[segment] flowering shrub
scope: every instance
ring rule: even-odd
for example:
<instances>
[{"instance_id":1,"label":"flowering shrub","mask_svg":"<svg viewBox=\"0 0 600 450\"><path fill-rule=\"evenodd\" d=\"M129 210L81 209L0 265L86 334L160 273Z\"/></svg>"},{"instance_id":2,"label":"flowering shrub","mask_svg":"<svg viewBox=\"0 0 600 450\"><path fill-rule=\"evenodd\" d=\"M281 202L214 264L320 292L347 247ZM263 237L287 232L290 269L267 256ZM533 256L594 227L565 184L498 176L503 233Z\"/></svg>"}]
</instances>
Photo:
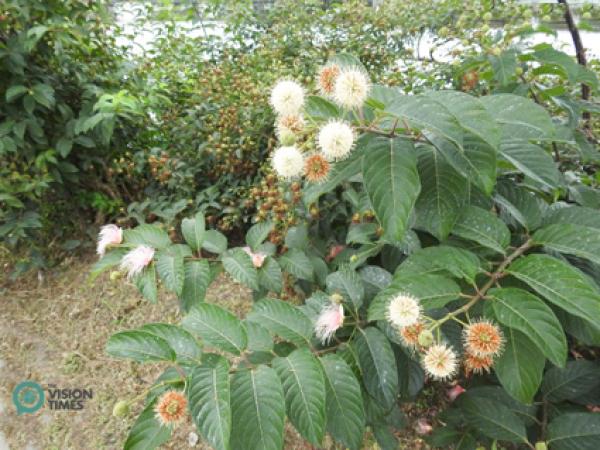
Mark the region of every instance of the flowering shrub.
<instances>
[{"instance_id":1,"label":"flowering shrub","mask_svg":"<svg viewBox=\"0 0 600 450\"><path fill-rule=\"evenodd\" d=\"M181 222L184 243L174 243L161 228L145 224L131 230L104 229L97 247L101 254L95 273L119 264L149 301L157 300L157 280L179 297L185 316L179 325L152 324L113 335L107 345L108 354L141 362L165 361L171 365L149 390L145 408L132 429L125 448L157 446L168 440L185 407L203 437L215 449L281 449L286 417L309 443L320 447L326 433L346 448L360 449L368 426L382 448L397 448L395 433L403 424L399 403L414 396L425 383L461 382L450 389L451 406L430 438L433 446L471 448L507 443L516 448L589 448L598 436L600 416L585 410L600 384L600 366L581 353L571 359L568 344L600 345L600 289L595 265L600 264L600 211L571 203L562 176L550 155L553 143L562 139L548 111L527 97L499 92L479 98L449 89L408 96L393 88L374 84L360 61L348 55L337 55L320 71L316 90L289 79L276 83L270 99L278 122L303 126L280 126L279 142L270 159L284 192L301 182L302 202L296 206L301 222L289 229L281 246L268 241L274 223L261 220L247 231L245 247L228 248L225 236L206 227L202 213ZM205 291L221 265L232 277L253 290L256 302L245 319L203 300ZM354 212L350 221L321 220L314 210L328 207L319 200L341 190L343 202ZM303 299L301 306L280 298Z\"/></svg>"}]
</instances>

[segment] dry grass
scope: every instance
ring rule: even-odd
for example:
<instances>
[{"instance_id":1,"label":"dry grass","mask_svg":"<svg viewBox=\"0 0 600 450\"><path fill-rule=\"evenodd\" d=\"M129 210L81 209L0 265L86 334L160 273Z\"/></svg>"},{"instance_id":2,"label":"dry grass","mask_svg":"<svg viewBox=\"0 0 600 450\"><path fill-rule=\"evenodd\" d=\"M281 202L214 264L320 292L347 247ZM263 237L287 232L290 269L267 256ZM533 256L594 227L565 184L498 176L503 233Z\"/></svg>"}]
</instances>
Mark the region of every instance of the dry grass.
<instances>
[{"instance_id":1,"label":"dry grass","mask_svg":"<svg viewBox=\"0 0 600 450\"><path fill-rule=\"evenodd\" d=\"M93 450L122 448L128 431L142 406L140 401L127 419L112 417L113 404L119 399L131 399L141 394L165 368L159 364L142 365L131 362L114 360L105 354L104 347L109 336L116 331L133 328L149 322L177 322L180 318L176 298L162 294L159 304L154 305L142 300L134 287L122 281L111 282L106 274L90 285L87 280L92 258L68 262L41 281L34 277L9 284L7 280L0 284L0 301L2 306L0 314L0 450L5 450L2 446L2 434L12 450L28 449ZM11 401L11 394L16 384L27 379L38 381L41 385L55 384L60 387L93 388L94 396L81 411L51 411L46 407L35 414L17 416ZM251 306L250 292L222 274L211 287L207 295L208 301L223 305L242 316ZM195 430L189 421L176 430L173 438L163 449L189 449L188 434ZM303 443L294 430L288 426L285 449L312 449L310 445ZM407 448L422 448L422 441L409 438ZM194 448L209 448L200 441ZM373 444L368 443L364 448L378 448Z\"/></svg>"}]
</instances>

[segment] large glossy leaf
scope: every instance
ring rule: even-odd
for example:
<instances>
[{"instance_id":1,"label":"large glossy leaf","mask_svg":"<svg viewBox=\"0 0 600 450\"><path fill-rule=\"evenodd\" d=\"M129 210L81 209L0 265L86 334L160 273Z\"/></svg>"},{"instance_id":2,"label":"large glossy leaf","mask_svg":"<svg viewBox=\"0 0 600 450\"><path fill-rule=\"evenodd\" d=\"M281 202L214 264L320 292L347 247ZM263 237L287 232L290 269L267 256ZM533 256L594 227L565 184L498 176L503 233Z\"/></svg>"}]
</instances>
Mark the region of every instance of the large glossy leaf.
<instances>
[{"instance_id":1,"label":"large glossy leaf","mask_svg":"<svg viewBox=\"0 0 600 450\"><path fill-rule=\"evenodd\" d=\"M268 329L271 333L300 346L310 345L313 332L313 327L309 318L301 310L286 302L273 299L264 299L256 302L247 318L248 321L256 322Z\"/></svg>"},{"instance_id":2,"label":"large glossy leaf","mask_svg":"<svg viewBox=\"0 0 600 450\"><path fill-rule=\"evenodd\" d=\"M292 423L304 438L316 446L320 446L324 436L326 419L325 412L325 383L322 371L318 361L308 349L297 349L286 357L279 357L273 360L273 367L276 371L281 381L285 398L287 414Z\"/></svg>"},{"instance_id":3,"label":"large glossy leaf","mask_svg":"<svg viewBox=\"0 0 600 450\"><path fill-rule=\"evenodd\" d=\"M250 228L246 234L246 242L255 252L265 239L266 239L273 228L273 223L269 221L262 222L258 222Z\"/></svg>"},{"instance_id":4,"label":"large glossy leaf","mask_svg":"<svg viewBox=\"0 0 600 450\"><path fill-rule=\"evenodd\" d=\"M504 254L506 248L510 242L510 232L504 223L496 216L490 212L475 206L469 206L463 213L455 225L452 231L453 234L462 238L476 242L483 246Z\"/></svg>"},{"instance_id":5,"label":"large glossy leaf","mask_svg":"<svg viewBox=\"0 0 600 450\"><path fill-rule=\"evenodd\" d=\"M462 278L469 282L473 282L480 268L480 262L476 255L467 250L456 247L452 247L445 245L438 245L425 248L412 253L396 270L396 274L403 276L413 275L436 274L449 275L458 278Z\"/></svg>"},{"instance_id":6,"label":"large glossy leaf","mask_svg":"<svg viewBox=\"0 0 600 450\"><path fill-rule=\"evenodd\" d=\"M226 450L230 448L229 444L232 424L230 401L229 364L225 358L218 356L213 359L210 364L205 364L194 368L189 378L187 392L190 412L197 428L203 437L215 450Z\"/></svg>"},{"instance_id":7,"label":"large glossy leaf","mask_svg":"<svg viewBox=\"0 0 600 450\"><path fill-rule=\"evenodd\" d=\"M454 115L443 105L429 97L424 95L406 95L396 94L393 101L386 109L387 112L396 117L402 122L407 121L410 126L422 130L427 130L452 141L458 146L462 148L463 132Z\"/></svg>"},{"instance_id":8,"label":"large glossy leaf","mask_svg":"<svg viewBox=\"0 0 600 450\"><path fill-rule=\"evenodd\" d=\"M206 230L204 234L204 238L202 244L202 248L207 251L212 253L219 254L224 253L227 249L227 238L221 233L215 230Z\"/></svg>"},{"instance_id":9,"label":"large glossy leaf","mask_svg":"<svg viewBox=\"0 0 600 450\"><path fill-rule=\"evenodd\" d=\"M572 400L590 393L594 389L600 386L600 364L596 361L576 360L574 361L569 361L564 368L556 367L549 370L545 373L541 389L545 399L552 402L556 403L567 400Z\"/></svg>"},{"instance_id":10,"label":"large glossy leaf","mask_svg":"<svg viewBox=\"0 0 600 450\"><path fill-rule=\"evenodd\" d=\"M292 248L278 258L279 264L281 265L282 269L293 275L297 278L312 281L314 276L314 271L312 263L303 250Z\"/></svg>"},{"instance_id":11,"label":"large glossy leaf","mask_svg":"<svg viewBox=\"0 0 600 450\"><path fill-rule=\"evenodd\" d=\"M159 275L165 287L180 296L181 296L183 289L185 276L184 259L182 255L176 251L169 251L169 248L158 252L156 260L156 267Z\"/></svg>"},{"instance_id":12,"label":"large glossy leaf","mask_svg":"<svg viewBox=\"0 0 600 450\"><path fill-rule=\"evenodd\" d=\"M374 327L369 327L360 331L352 344L358 356L360 366L363 376L363 380L366 388L370 395L387 408L390 408L394 403L398 394L398 377L395 357L389 341L381 331Z\"/></svg>"},{"instance_id":13,"label":"large glossy leaf","mask_svg":"<svg viewBox=\"0 0 600 450\"><path fill-rule=\"evenodd\" d=\"M416 165L416 160L413 147L410 141L398 138L394 139L379 137L370 141L368 146L365 150L363 161L363 175L364 185L378 220L384 230L385 237L393 241L401 241L406 231L410 214L420 191L420 183Z\"/></svg>"},{"instance_id":14,"label":"large glossy leaf","mask_svg":"<svg viewBox=\"0 0 600 450\"><path fill-rule=\"evenodd\" d=\"M536 347L526 336L515 329L507 328L503 330L506 338L506 344L504 350L494 363L494 369L497 376L502 385L509 394L521 402L529 405L533 400L542 380L542 375L545 363L545 357L540 353Z\"/></svg>"},{"instance_id":15,"label":"large glossy leaf","mask_svg":"<svg viewBox=\"0 0 600 450\"><path fill-rule=\"evenodd\" d=\"M326 390L327 431L339 442L351 450L360 450L365 426L365 416L360 386L350 367L339 355L329 354L320 358L324 373Z\"/></svg>"},{"instance_id":16,"label":"large glossy leaf","mask_svg":"<svg viewBox=\"0 0 600 450\"><path fill-rule=\"evenodd\" d=\"M149 266L144 269L141 273L134 277L134 281L138 289L142 296L152 303L157 303L158 299L158 290L156 274L156 269L154 264L150 264Z\"/></svg>"},{"instance_id":17,"label":"large glossy leaf","mask_svg":"<svg viewBox=\"0 0 600 450\"><path fill-rule=\"evenodd\" d=\"M120 358L132 359L139 362L158 361L174 361L177 356L166 340L149 332L137 330L125 331L114 334L109 338L106 348L107 354Z\"/></svg>"},{"instance_id":18,"label":"large glossy leaf","mask_svg":"<svg viewBox=\"0 0 600 450\"><path fill-rule=\"evenodd\" d=\"M463 413L468 424L487 437L504 441L524 443L529 441L527 439L527 433L524 424L507 406L492 399L470 395L467 393L460 396L458 402L460 409Z\"/></svg>"},{"instance_id":19,"label":"large glossy leaf","mask_svg":"<svg viewBox=\"0 0 600 450\"><path fill-rule=\"evenodd\" d=\"M504 141L500 147L500 155L525 175L551 189L556 187L559 184L560 174L557 167L552 158L544 149L537 145L521 141Z\"/></svg>"},{"instance_id":20,"label":"large glossy leaf","mask_svg":"<svg viewBox=\"0 0 600 450\"><path fill-rule=\"evenodd\" d=\"M235 354L239 354L246 348L247 342L247 338L245 330L240 321L237 317L228 311L218 306L207 303L203 303L193 307L187 315L182 319L182 326L192 333L200 337L205 343L225 351Z\"/></svg>"},{"instance_id":21,"label":"large glossy leaf","mask_svg":"<svg viewBox=\"0 0 600 450\"><path fill-rule=\"evenodd\" d=\"M272 257L267 257L263 265L258 270L258 280L260 285L270 291L277 293L281 292L283 287L282 272L278 262Z\"/></svg>"},{"instance_id":22,"label":"large glossy leaf","mask_svg":"<svg viewBox=\"0 0 600 450\"><path fill-rule=\"evenodd\" d=\"M507 85L515 76L515 72L517 68L517 59L515 50L511 49L503 52L498 56L492 55L488 56L494 75L494 79L499 82L501 86Z\"/></svg>"},{"instance_id":23,"label":"large glossy leaf","mask_svg":"<svg viewBox=\"0 0 600 450\"><path fill-rule=\"evenodd\" d=\"M252 260L246 252L240 248L234 248L225 253L222 258L223 267L235 280L247 286L253 290L258 290L259 288L257 271L252 262Z\"/></svg>"},{"instance_id":24,"label":"large glossy leaf","mask_svg":"<svg viewBox=\"0 0 600 450\"><path fill-rule=\"evenodd\" d=\"M584 274L574 267L564 262L550 256L539 254L533 254L518 259L508 267L507 271L527 284L543 297L561 309L588 322L600 331L600 293L597 287L590 282Z\"/></svg>"},{"instance_id":25,"label":"large glossy leaf","mask_svg":"<svg viewBox=\"0 0 600 450\"><path fill-rule=\"evenodd\" d=\"M549 423L548 428L548 442L550 450L597 450L600 439L600 414L596 413L568 413L560 415Z\"/></svg>"},{"instance_id":26,"label":"large glossy leaf","mask_svg":"<svg viewBox=\"0 0 600 450\"><path fill-rule=\"evenodd\" d=\"M553 123L547 111L542 107L527 98L511 94L498 94L488 96L480 97L481 102L492 116L502 127L502 141L509 139L529 140L532 139L547 139L553 137L555 128Z\"/></svg>"},{"instance_id":27,"label":"large glossy leaf","mask_svg":"<svg viewBox=\"0 0 600 450\"><path fill-rule=\"evenodd\" d=\"M339 270L328 275L326 279L326 285L329 293L338 293L350 301L357 311L361 306L364 298L364 287L361 278L357 272L345 266Z\"/></svg>"},{"instance_id":28,"label":"large glossy leaf","mask_svg":"<svg viewBox=\"0 0 600 450\"><path fill-rule=\"evenodd\" d=\"M129 432L127 439L124 445L124 450L152 450L157 448L168 441L171 437L172 430L168 427L162 426L156 418L156 415L152 404L144 409Z\"/></svg>"},{"instance_id":29,"label":"large glossy leaf","mask_svg":"<svg viewBox=\"0 0 600 450\"><path fill-rule=\"evenodd\" d=\"M178 361L184 362L199 361L201 354L201 349L194 337L189 333L178 326L164 323L150 323L142 326L141 330L151 333L165 340L175 352Z\"/></svg>"},{"instance_id":30,"label":"large glossy leaf","mask_svg":"<svg viewBox=\"0 0 600 450\"><path fill-rule=\"evenodd\" d=\"M489 195L492 191L496 182L497 149L475 135L467 134L464 138L462 149L450 141L444 139L433 135L427 135L428 139L454 168L459 173L464 177L468 179L485 193Z\"/></svg>"},{"instance_id":31,"label":"large glossy leaf","mask_svg":"<svg viewBox=\"0 0 600 450\"><path fill-rule=\"evenodd\" d=\"M445 240L460 216L462 210L469 202L469 181L455 170L433 147L420 148L418 162L419 179L428 180L423 185L415 206L417 220L416 227L432 234L439 240Z\"/></svg>"},{"instance_id":32,"label":"large glossy leaf","mask_svg":"<svg viewBox=\"0 0 600 450\"><path fill-rule=\"evenodd\" d=\"M454 115L461 128L485 141L491 146L495 148L499 145L500 139L500 127L496 123L483 104L478 98L462 92L450 90L445 90L441 91L431 91L424 94L428 97L436 101Z\"/></svg>"},{"instance_id":33,"label":"large glossy leaf","mask_svg":"<svg viewBox=\"0 0 600 450\"><path fill-rule=\"evenodd\" d=\"M273 339L268 329L256 322L248 321L243 322L246 329L248 341L248 349L252 351L269 352L273 349Z\"/></svg>"},{"instance_id":34,"label":"large glossy leaf","mask_svg":"<svg viewBox=\"0 0 600 450\"><path fill-rule=\"evenodd\" d=\"M468 390L470 396L487 398L502 404L511 410L515 415L520 418L527 427L537 422L536 414L538 409L538 405L526 405L518 401L509 395L501 386L491 385L481 385L483 386L473 387Z\"/></svg>"},{"instance_id":35,"label":"large glossy leaf","mask_svg":"<svg viewBox=\"0 0 600 450\"><path fill-rule=\"evenodd\" d=\"M563 253L570 254L589 260L600 265L600 229L572 224L558 224L550 225L540 229L533 235L533 239L536 244L543 245L547 248Z\"/></svg>"},{"instance_id":36,"label":"large glossy leaf","mask_svg":"<svg viewBox=\"0 0 600 450\"><path fill-rule=\"evenodd\" d=\"M595 209L571 205L562 207L556 206L548 211L544 218L544 222L546 225L557 224L572 224L599 229L600 229L600 211Z\"/></svg>"},{"instance_id":37,"label":"large glossy leaf","mask_svg":"<svg viewBox=\"0 0 600 450\"><path fill-rule=\"evenodd\" d=\"M184 263L184 282L182 292L180 299L183 311L187 312L194 306L204 301L206 292L211 279L210 274L210 267L207 260L189 260Z\"/></svg>"},{"instance_id":38,"label":"large glossy leaf","mask_svg":"<svg viewBox=\"0 0 600 450\"><path fill-rule=\"evenodd\" d=\"M182 220L181 226L181 230L184 238L187 243L192 249L197 251L201 249L205 233L205 220L202 212L198 212L193 218L186 218Z\"/></svg>"},{"instance_id":39,"label":"large glossy leaf","mask_svg":"<svg viewBox=\"0 0 600 450\"><path fill-rule=\"evenodd\" d=\"M255 369L238 370L232 377L231 384L232 427L235 432L231 437L231 445L233 450L280 450L283 446L283 434L285 410L285 401L281 383L274 369L263 365Z\"/></svg>"},{"instance_id":40,"label":"large glossy leaf","mask_svg":"<svg viewBox=\"0 0 600 450\"><path fill-rule=\"evenodd\" d=\"M542 204L539 198L532 192L516 184L512 181L505 180L502 182L498 183L494 197L495 203L500 207L500 211L506 213L503 217L505 222L514 227L518 224L527 230L536 230L542 223Z\"/></svg>"},{"instance_id":41,"label":"large glossy leaf","mask_svg":"<svg viewBox=\"0 0 600 450\"><path fill-rule=\"evenodd\" d=\"M141 245L145 245L157 249L163 249L171 245L171 241L167 233L157 226L148 224L143 224L131 230L125 230L123 234L125 244L126 243Z\"/></svg>"},{"instance_id":42,"label":"large glossy leaf","mask_svg":"<svg viewBox=\"0 0 600 450\"><path fill-rule=\"evenodd\" d=\"M392 298L400 293L410 294L417 298L422 306L425 310L429 309L440 308L449 302L458 298L460 291L460 287L452 280L441 275L424 274L422 275L413 275L409 274L405 276L399 273L388 287L378 293L372 301L368 310L368 321L385 320L388 306Z\"/></svg>"},{"instance_id":43,"label":"large glossy leaf","mask_svg":"<svg viewBox=\"0 0 600 450\"><path fill-rule=\"evenodd\" d=\"M526 291L516 288L501 288L497 289L491 289L488 293L492 300L491 304L496 318L500 323L508 327L513 328L525 334L542 352L545 356L558 366L562 366L566 363L567 351L567 342L560 323L550 308L541 299Z\"/></svg>"}]
</instances>

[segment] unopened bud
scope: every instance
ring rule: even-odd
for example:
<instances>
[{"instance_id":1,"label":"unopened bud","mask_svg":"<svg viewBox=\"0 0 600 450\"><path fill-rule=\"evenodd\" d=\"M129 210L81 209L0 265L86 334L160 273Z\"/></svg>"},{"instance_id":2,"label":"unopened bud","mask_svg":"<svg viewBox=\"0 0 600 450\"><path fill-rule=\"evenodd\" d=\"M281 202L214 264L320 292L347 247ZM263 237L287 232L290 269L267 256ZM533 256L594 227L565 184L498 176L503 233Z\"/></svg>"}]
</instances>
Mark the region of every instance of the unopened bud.
<instances>
[{"instance_id":1,"label":"unopened bud","mask_svg":"<svg viewBox=\"0 0 600 450\"><path fill-rule=\"evenodd\" d=\"M292 146L296 141L296 137L292 132L285 130L287 131L282 131L279 137L280 142L282 146Z\"/></svg>"},{"instance_id":2,"label":"unopened bud","mask_svg":"<svg viewBox=\"0 0 600 450\"><path fill-rule=\"evenodd\" d=\"M546 442L540 441L535 444L535 450L547 450L547 446Z\"/></svg>"},{"instance_id":3,"label":"unopened bud","mask_svg":"<svg viewBox=\"0 0 600 450\"><path fill-rule=\"evenodd\" d=\"M121 400L114 405L113 412L113 416L118 417L124 417L128 415L129 413L129 404L127 401Z\"/></svg>"},{"instance_id":4,"label":"unopened bud","mask_svg":"<svg viewBox=\"0 0 600 450\"><path fill-rule=\"evenodd\" d=\"M425 330L421 331L418 336L418 341L419 345L423 347L427 347L431 346L434 342L434 338L433 333L429 330Z\"/></svg>"},{"instance_id":5,"label":"unopened bud","mask_svg":"<svg viewBox=\"0 0 600 450\"><path fill-rule=\"evenodd\" d=\"M110 280L114 282L120 279L121 277L121 273L118 271L111 271L110 274Z\"/></svg>"},{"instance_id":6,"label":"unopened bud","mask_svg":"<svg viewBox=\"0 0 600 450\"><path fill-rule=\"evenodd\" d=\"M330 295L330 300L334 303L338 304L342 303L343 299L343 296L338 293L335 293Z\"/></svg>"}]
</instances>

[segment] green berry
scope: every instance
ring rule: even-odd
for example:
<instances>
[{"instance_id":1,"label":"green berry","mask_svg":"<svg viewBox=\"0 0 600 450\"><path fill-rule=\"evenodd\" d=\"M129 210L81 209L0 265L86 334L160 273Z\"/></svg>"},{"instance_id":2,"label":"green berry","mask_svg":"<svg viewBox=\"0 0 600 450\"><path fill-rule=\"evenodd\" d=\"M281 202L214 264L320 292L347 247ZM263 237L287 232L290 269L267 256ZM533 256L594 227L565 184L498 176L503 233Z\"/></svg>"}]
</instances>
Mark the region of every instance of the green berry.
<instances>
[{"instance_id":1,"label":"green berry","mask_svg":"<svg viewBox=\"0 0 600 450\"><path fill-rule=\"evenodd\" d=\"M492 20L493 16L491 12L487 11L489 12L487 12L483 15L483 19L486 21L488 21Z\"/></svg>"},{"instance_id":2,"label":"green berry","mask_svg":"<svg viewBox=\"0 0 600 450\"><path fill-rule=\"evenodd\" d=\"M434 342L434 337L431 331L429 330L423 330L418 336L418 341L419 345L423 347L427 347L431 346Z\"/></svg>"},{"instance_id":3,"label":"green berry","mask_svg":"<svg viewBox=\"0 0 600 450\"><path fill-rule=\"evenodd\" d=\"M114 405L113 412L113 416L118 417L124 417L128 415L129 413L129 403L126 401L120 400Z\"/></svg>"}]
</instances>

